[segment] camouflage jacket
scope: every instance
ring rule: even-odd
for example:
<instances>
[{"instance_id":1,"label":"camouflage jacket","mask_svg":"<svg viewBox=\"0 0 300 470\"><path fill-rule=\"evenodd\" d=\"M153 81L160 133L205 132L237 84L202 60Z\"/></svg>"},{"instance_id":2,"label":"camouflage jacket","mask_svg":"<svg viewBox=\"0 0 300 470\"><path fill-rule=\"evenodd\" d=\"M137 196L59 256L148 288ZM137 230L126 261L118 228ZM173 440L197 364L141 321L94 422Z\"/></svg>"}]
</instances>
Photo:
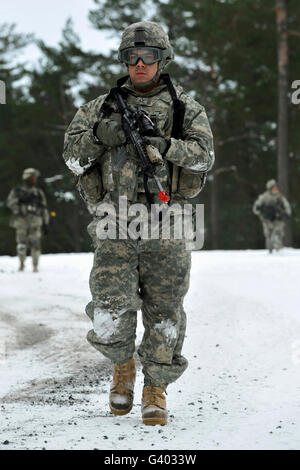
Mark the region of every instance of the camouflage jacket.
<instances>
[{"instance_id":1,"label":"camouflage jacket","mask_svg":"<svg viewBox=\"0 0 300 470\"><path fill-rule=\"evenodd\" d=\"M12 212L12 216L10 221L10 225L15 228L19 225L17 224L26 218L32 225L40 226L40 225L49 223L49 214L45 195L42 189L35 187L28 186L26 183L24 183L12 189L9 194L7 200L7 206Z\"/></svg>"},{"instance_id":2,"label":"camouflage jacket","mask_svg":"<svg viewBox=\"0 0 300 470\"><path fill-rule=\"evenodd\" d=\"M279 192L275 193L269 190L263 193L258 197L253 206L253 210L254 214L259 216L263 220L269 220L273 222L280 220L284 220L285 216L291 216L291 208L289 203L285 197Z\"/></svg>"},{"instance_id":3,"label":"camouflage jacket","mask_svg":"<svg viewBox=\"0 0 300 470\"><path fill-rule=\"evenodd\" d=\"M213 139L209 123L204 108L184 92L180 86L175 86L177 96L185 105L185 113L182 132L182 140L171 137L173 121L173 102L167 86L162 81L153 91L146 93L137 92L128 80L123 86L129 91L127 102L128 106L134 110L139 104L148 113L156 125L158 135L170 139L171 144L165 156L164 163L159 176L163 185L167 190L184 198L194 197L200 190L200 176L210 170L214 162ZM63 157L69 169L79 177L81 183L84 187L85 175L89 175L89 169L99 162L101 183L97 182L98 175L90 175L91 179L87 178L87 185L91 194L96 187L95 199L87 197L87 202L92 203L102 199L106 194L126 195L129 201L135 201L140 200L139 196L144 190L138 162L128 143L128 154L131 155L117 173L112 169L113 153L112 149L96 143L93 134L93 125L101 119L100 109L107 95L103 95L80 107L68 128L65 137ZM111 115L111 119L120 119L115 103L111 103L117 113ZM155 185L150 182L149 189L153 194L156 190ZM181 170L176 172L173 168Z\"/></svg>"}]
</instances>

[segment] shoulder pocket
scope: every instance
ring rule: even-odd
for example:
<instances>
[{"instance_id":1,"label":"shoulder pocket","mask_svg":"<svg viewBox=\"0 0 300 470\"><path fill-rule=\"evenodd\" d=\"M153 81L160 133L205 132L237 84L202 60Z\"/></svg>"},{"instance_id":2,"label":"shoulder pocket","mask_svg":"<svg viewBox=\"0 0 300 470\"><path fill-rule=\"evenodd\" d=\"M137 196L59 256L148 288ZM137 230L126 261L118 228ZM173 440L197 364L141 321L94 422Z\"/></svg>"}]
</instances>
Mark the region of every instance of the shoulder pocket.
<instances>
[{"instance_id":1,"label":"shoulder pocket","mask_svg":"<svg viewBox=\"0 0 300 470\"><path fill-rule=\"evenodd\" d=\"M187 199L196 197L200 193L204 186L206 181L206 172L197 172L183 168L181 168L179 178L178 189L178 193L182 196Z\"/></svg>"}]
</instances>

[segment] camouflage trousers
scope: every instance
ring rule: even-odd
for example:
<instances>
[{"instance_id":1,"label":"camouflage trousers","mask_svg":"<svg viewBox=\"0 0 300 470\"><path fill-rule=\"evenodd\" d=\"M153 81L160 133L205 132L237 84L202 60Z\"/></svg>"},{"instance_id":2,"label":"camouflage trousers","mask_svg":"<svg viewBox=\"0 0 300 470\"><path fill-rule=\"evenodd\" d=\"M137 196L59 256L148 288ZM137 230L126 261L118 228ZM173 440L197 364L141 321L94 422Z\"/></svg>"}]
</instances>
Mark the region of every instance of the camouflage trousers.
<instances>
[{"instance_id":1,"label":"camouflage trousers","mask_svg":"<svg viewBox=\"0 0 300 470\"><path fill-rule=\"evenodd\" d=\"M38 264L39 257L41 253L41 226L32 226L25 223L22 227L18 227L16 230L17 254L20 260L20 261L24 261L26 258L28 247L30 250L33 264L36 265Z\"/></svg>"},{"instance_id":2,"label":"camouflage trousers","mask_svg":"<svg viewBox=\"0 0 300 470\"><path fill-rule=\"evenodd\" d=\"M144 334L138 352L143 368L143 372L146 385L165 386L178 379L187 367L187 361L181 354L186 328L186 317L183 307L183 300L189 286L191 255L185 248L184 242L176 240L107 240L98 240L92 270L90 276L90 287L93 300L86 306L86 312L93 322L93 330L89 331L87 338L93 346L114 363L124 362L132 357L135 349L137 318L137 310L141 310L144 329Z\"/></svg>"},{"instance_id":3,"label":"camouflage trousers","mask_svg":"<svg viewBox=\"0 0 300 470\"><path fill-rule=\"evenodd\" d=\"M262 222L265 239L266 248L271 252L273 249L278 250L283 247L284 233L285 225L284 221L276 221L264 220Z\"/></svg>"}]
</instances>

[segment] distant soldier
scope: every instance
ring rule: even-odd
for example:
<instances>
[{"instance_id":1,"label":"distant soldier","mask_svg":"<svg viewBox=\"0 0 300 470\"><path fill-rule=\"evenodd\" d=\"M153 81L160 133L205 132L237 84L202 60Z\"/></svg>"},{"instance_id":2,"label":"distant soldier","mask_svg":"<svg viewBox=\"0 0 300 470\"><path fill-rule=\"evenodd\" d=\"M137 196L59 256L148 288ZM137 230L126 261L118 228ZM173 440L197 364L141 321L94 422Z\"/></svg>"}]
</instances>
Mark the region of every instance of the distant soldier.
<instances>
[{"instance_id":1,"label":"distant soldier","mask_svg":"<svg viewBox=\"0 0 300 470\"><path fill-rule=\"evenodd\" d=\"M16 229L17 253L20 260L20 265L19 270L23 272L28 247L30 247L33 265L33 271L37 273L38 262L41 251L41 244L42 228L46 234L49 221L49 214L47 208L47 204L44 192L37 186L37 179L39 175L39 171L33 168L28 168L24 170L22 178L24 183L12 189L8 196L7 202L7 206L12 212L12 216L10 222L10 226Z\"/></svg>"},{"instance_id":2,"label":"distant soldier","mask_svg":"<svg viewBox=\"0 0 300 470\"><path fill-rule=\"evenodd\" d=\"M291 215L291 208L289 203L285 197L280 192L276 181L273 179L267 182L266 187L267 191L266 191L258 197L254 204L253 209L254 214L258 216L262 223L267 248L271 254L273 249L280 250L283 246L284 232L286 220L287 217Z\"/></svg>"}]
</instances>

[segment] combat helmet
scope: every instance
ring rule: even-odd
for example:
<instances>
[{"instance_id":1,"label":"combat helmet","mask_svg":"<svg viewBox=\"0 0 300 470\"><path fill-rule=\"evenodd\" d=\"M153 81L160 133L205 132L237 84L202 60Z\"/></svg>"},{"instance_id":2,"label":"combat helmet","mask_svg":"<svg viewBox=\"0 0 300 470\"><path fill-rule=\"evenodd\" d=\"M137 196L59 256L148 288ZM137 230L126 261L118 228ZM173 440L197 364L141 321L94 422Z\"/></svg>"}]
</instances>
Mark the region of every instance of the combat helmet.
<instances>
[{"instance_id":1,"label":"combat helmet","mask_svg":"<svg viewBox=\"0 0 300 470\"><path fill-rule=\"evenodd\" d=\"M26 180L32 176L39 177L40 175L40 174L39 170L32 168L27 168L23 170L22 179L25 180Z\"/></svg>"},{"instance_id":2,"label":"combat helmet","mask_svg":"<svg viewBox=\"0 0 300 470\"><path fill-rule=\"evenodd\" d=\"M267 181L266 185L266 189L269 190L274 186L277 186L277 181L274 179L270 179L272 180Z\"/></svg>"},{"instance_id":3,"label":"combat helmet","mask_svg":"<svg viewBox=\"0 0 300 470\"><path fill-rule=\"evenodd\" d=\"M136 48L150 48L155 54L155 59L154 61L159 63L157 72L151 81L154 83L158 78L164 68L174 57L173 49L171 45L167 34L159 23L148 21L142 21L130 25L124 30L118 52L118 58L120 62L128 65L127 57L129 52Z\"/></svg>"}]
</instances>

